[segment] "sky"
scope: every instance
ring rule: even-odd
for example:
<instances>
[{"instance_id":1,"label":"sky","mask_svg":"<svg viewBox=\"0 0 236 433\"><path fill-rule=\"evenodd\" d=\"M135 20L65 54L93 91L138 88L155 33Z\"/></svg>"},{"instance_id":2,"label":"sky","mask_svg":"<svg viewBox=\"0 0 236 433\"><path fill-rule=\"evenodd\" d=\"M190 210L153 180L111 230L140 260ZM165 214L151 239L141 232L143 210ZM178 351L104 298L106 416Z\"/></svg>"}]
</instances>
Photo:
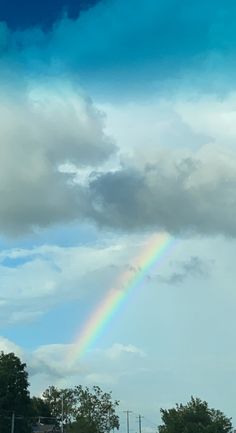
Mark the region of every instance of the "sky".
<instances>
[{"instance_id":1,"label":"sky","mask_svg":"<svg viewBox=\"0 0 236 433\"><path fill-rule=\"evenodd\" d=\"M235 27L236 5L233 0L145 0L55 1L2 0L0 8L0 351L13 351L26 361L29 370L32 395L39 395L49 386L99 385L120 401L121 433L126 429L124 410L131 410L130 421L131 433L136 433L138 428L137 414L143 414L143 433L152 433L160 422L160 409L189 401L192 395L208 401L210 406L221 410L236 423L236 349L234 345L236 326L235 257L236 243L236 31ZM98 310L114 290L119 290L124 298L98 333L99 323L95 321L94 338L88 338L86 350L80 351L79 341L91 317L96 319ZM146 266L146 253L159 235L169 239L165 252L155 259L151 266ZM127 281L134 279L143 269L143 278L129 290Z\"/></svg>"}]
</instances>

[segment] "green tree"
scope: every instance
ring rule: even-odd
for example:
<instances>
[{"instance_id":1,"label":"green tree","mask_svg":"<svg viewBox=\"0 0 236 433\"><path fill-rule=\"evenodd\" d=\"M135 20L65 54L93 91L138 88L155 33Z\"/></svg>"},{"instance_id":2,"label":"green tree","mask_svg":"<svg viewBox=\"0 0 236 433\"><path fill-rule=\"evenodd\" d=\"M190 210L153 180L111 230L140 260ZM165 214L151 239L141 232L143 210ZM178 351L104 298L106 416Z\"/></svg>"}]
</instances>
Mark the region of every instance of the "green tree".
<instances>
[{"instance_id":1,"label":"green tree","mask_svg":"<svg viewBox=\"0 0 236 433\"><path fill-rule=\"evenodd\" d=\"M92 391L87 387L77 386L72 389L59 389L55 387L49 387L43 394L44 401L50 405L52 415L61 421L62 411L62 403L63 401L64 422L65 430L71 433L76 433L77 431L81 433L108 433L113 429L119 429L119 419L116 413L116 408L119 404L118 401L112 401L111 393L103 393L99 386L93 386Z\"/></svg>"},{"instance_id":2,"label":"green tree","mask_svg":"<svg viewBox=\"0 0 236 433\"><path fill-rule=\"evenodd\" d=\"M108 433L114 429L119 429L119 418L116 412L116 408L120 403L117 401L112 401L111 393L104 393L99 386L93 386L92 393L88 387L77 386L75 390L78 400L80 403L76 415L76 423L78 430L82 433Z\"/></svg>"},{"instance_id":3,"label":"green tree","mask_svg":"<svg viewBox=\"0 0 236 433\"><path fill-rule=\"evenodd\" d=\"M5 354L0 351L0 429L1 433L9 433L10 429L12 413L15 413L15 420L17 431L19 433L27 433L30 429L28 417L30 406L30 401L28 389L29 384L28 381L28 374L26 370L26 364L22 363L20 359L13 353Z\"/></svg>"},{"instance_id":4,"label":"green tree","mask_svg":"<svg viewBox=\"0 0 236 433\"><path fill-rule=\"evenodd\" d=\"M53 423L54 422L52 413L51 412L50 406L46 401L41 398L37 397L32 397L30 401L30 415L32 419L32 422L36 422L39 419L41 423L47 424L45 423Z\"/></svg>"},{"instance_id":5,"label":"green tree","mask_svg":"<svg viewBox=\"0 0 236 433\"><path fill-rule=\"evenodd\" d=\"M78 402L75 393L74 389L67 388L65 389L59 389L53 386L51 386L43 392L43 397L44 401L48 406L50 408L51 414L57 420L57 424L60 423L62 416L62 407L63 409L63 417L65 425L71 424L75 417L76 409Z\"/></svg>"},{"instance_id":6,"label":"green tree","mask_svg":"<svg viewBox=\"0 0 236 433\"><path fill-rule=\"evenodd\" d=\"M185 405L176 405L176 407L168 410L164 409L161 409L161 414L163 425L159 426L159 433L228 433L232 431L231 419L227 418L221 411L209 408L207 402L192 397L190 402Z\"/></svg>"}]
</instances>

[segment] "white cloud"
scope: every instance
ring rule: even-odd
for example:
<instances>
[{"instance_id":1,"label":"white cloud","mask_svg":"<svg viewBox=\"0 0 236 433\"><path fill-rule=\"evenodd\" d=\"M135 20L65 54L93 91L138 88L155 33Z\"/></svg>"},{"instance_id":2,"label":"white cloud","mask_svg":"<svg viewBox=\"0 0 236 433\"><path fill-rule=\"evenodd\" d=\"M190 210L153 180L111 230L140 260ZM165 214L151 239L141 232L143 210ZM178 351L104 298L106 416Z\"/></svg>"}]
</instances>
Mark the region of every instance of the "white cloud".
<instances>
[{"instance_id":1,"label":"white cloud","mask_svg":"<svg viewBox=\"0 0 236 433\"><path fill-rule=\"evenodd\" d=\"M13 352L22 360L27 363L27 369L29 372L31 387L33 393L40 394L48 386L53 384L59 387L73 386L79 383L90 385L88 386L97 384L101 386L115 385L121 376L126 375L133 374L134 369L125 358L114 364L114 360L118 358L116 354L115 357L108 355L113 352L115 347L123 352L135 354L135 356L143 357L143 352L131 344L126 346L121 344L115 344L110 348L102 350L95 350L90 353L89 359L82 359L73 364L66 362L68 353L71 349L71 344L57 344L43 345L38 347L32 351L27 351L4 337L0 337L0 351L6 353Z\"/></svg>"},{"instance_id":2,"label":"white cloud","mask_svg":"<svg viewBox=\"0 0 236 433\"><path fill-rule=\"evenodd\" d=\"M14 353L21 358L23 357L24 351L17 345L13 342L1 336L0 337L0 351L2 351L5 353Z\"/></svg>"},{"instance_id":3,"label":"white cloud","mask_svg":"<svg viewBox=\"0 0 236 433\"><path fill-rule=\"evenodd\" d=\"M31 355L30 364L30 368L31 374L37 375L40 374L44 374L53 380L61 380L69 376L82 375L86 375L86 369L84 365L80 362L73 366L69 365L66 361L68 351L72 348L70 344L51 344L49 345L44 345L37 348Z\"/></svg>"},{"instance_id":4,"label":"white cloud","mask_svg":"<svg viewBox=\"0 0 236 433\"><path fill-rule=\"evenodd\" d=\"M125 354L130 354L143 357L145 356L145 353L140 349L135 346L130 344L128 345L124 345L119 343L115 343L111 348L107 349L106 354L110 359L115 360L121 358L122 355Z\"/></svg>"},{"instance_id":5,"label":"white cloud","mask_svg":"<svg viewBox=\"0 0 236 433\"><path fill-rule=\"evenodd\" d=\"M113 238L109 237L102 244L73 247L43 246L27 249L2 250L0 254L0 301L4 307L0 311L0 324L5 325L13 323L28 322L36 320L55 305L65 302L69 302L74 299L79 300L85 297L92 299L101 297L111 289L119 276L128 270L131 275L134 270L131 265L136 265L133 261L136 255L136 249L143 249L149 239L145 236L128 239L128 237Z\"/></svg>"}]
</instances>

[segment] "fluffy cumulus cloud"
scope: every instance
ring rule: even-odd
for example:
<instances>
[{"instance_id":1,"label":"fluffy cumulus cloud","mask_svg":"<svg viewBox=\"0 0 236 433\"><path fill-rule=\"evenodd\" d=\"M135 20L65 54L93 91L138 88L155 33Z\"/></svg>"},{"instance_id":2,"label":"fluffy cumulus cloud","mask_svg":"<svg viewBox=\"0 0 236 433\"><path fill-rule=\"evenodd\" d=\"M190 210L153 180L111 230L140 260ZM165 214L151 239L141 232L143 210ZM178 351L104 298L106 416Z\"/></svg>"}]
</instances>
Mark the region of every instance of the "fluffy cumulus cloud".
<instances>
[{"instance_id":1,"label":"fluffy cumulus cloud","mask_svg":"<svg viewBox=\"0 0 236 433\"><path fill-rule=\"evenodd\" d=\"M72 366L67 362L68 351L70 351L70 344L53 344L49 345L40 346L28 355L29 370L32 377L34 376L43 375L47 378L53 381L57 381L69 376L74 376L76 375L85 376L88 374L88 370L81 362L77 362L77 364Z\"/></svg>"},{"instance_id":2,"label":"fluffy cumulus cloud","mask_svg":"<svg viewBox=\"0 0 236 433\"><path fill-rule=\"evenodd\" d=\"M1 193L0 228L3 233L17 233L30 230L38 226L44 226L57 222L63 222L79 217L80 213L86 215L86 208L89 204L82 189L73 187L72 174L62 169L63 165L70 163L76 164L77 168L86 166L94 167L106 160L114 152L115 147L103 133L103 119L90 100L83 97L66 83L57 83L53 82L42 86L33 84L27 88L17 89L13 92L9 89L5 92L1 87L0 128L0 175Z\"/></svg>"},{"instance_id":3,"label":"fluffy cumulus cloud","mask_svg":"<svg viewBox=\"0 0 236 433\"><path fill-rule=\"evenodd\" d=\"M65 361L66 361L67 354L71 346L70 344L55 344L38 346L36 349L30 351L16 344L10 340L0 336L0 351L7 353L15 353L22 361L26 362L28 371L33 382L39 378L44 379L42 386L47 386L46 383L50 383L55 384L59 383L64 377L77 376L86 377L87 373L92 373L82 363L78 361L76 365L67 365ZM43 388L40 389L42 392Z\"/></svg>"},{"instance_id":4,"label":"fluffy cumulus cloud","mask_svg":"<svg viewBox=\"0 0 236 433\"><path fill-rule=\"evenodd\" d=\"M142 167L134 165L125 167L120 171L102 174L97 176L90 186L94 204L94 216L102 224L127 230L138 230L145 228L164 229L174 234L189 233L206 233L211 234L222 233L226 235L235 236L236 230L234 215L236 208L235 192L236 182L236 159L235 152L228 151L212 146L207 146L196 153L188 152L184 154L177 152L174 159L172 154L166 152L160 156L158 150L154 159L146 160Z\"/></svg>"},{"instance_id":5,"label":"fluffy cumulus cloud","mask_svg":"<svg viewBox=\"0 0 236 433\"><path fill-rule=\"evenodd\" d=\"M121 357L125 354L134 354L136 357L137 355L143 357L145 356L145 353L141 350L133 345L124 345L119 343L115 343L111 348L107 349L106 353L109 358L113 359L117 359Z\"/></svg>"},{"instance_id":6,"label":"fluffy cumulus cloud","mask_svg":"<svg viewBox=\"0 0 236 433\"><path fill-rule=\"evenodd\" d=\"M175 95L172 99L160 100L146 108L126 105L113 109L108 106L102 106L107 118L87 99L79 94L77 88L62 82L50 87L45 85L31 86L14 94L2 95L3 103L0 108L0 137L1 141L0 156L0 178L1 186L0 231L5 234L18 234L57 223L72 221L89 221L96 225L122 231L165 230L173 234L221 234L235 237L236 227L234 216L236 203L235 195L236 187L235 116L235 93L220 100L215 97L205 97L191 98Z\"/></svg>"},{"instance_id":7,"label":"fluffy cumulus cloud","mask_svg":"<svg viewBox=\"0 0 236 433\"><path fill-rule=\"evenodd\" d=\"M0 232L11 236L35 230L39 228L72 221L89 221L97 226L121 231L166 230L174 234L222 234L235 237L236 229L234 218L235 207L236 159L234 139L235 135L235 94L219 97L203 98L197 91L192 98L185 97L187 93L170 95L169 77L163 70L176 73L181 68L181 79L192 77L188 67L193 64L195 73L199 65L210 64L210 58L218 59L216 71L220 73L222 52L230 58L233 48L230 42L234 36L232 17L236 9L233 1L226 7L220 2L182 2L180 8L176 1L158 2L153 0L143 3L112 0L98 3L75 19L65 18L57 21L50 33L37 28L13 31L3 21L0 26L0 47L2 51L0 126L0 200ZM147 76L143 69L143 64L156 83L159 92L149 105L149 111L141 104L117 107L102 105L107 119L101 114L92 102L78 91L77 76L91 78L92 85L99 89L99 77L101 73L105 83L108 75L119 83L123 82L120 77L125 69L123 90L138 80L136 72L147 82ZM46 69L60 78L49 78L46 86ZM14 65L19 76L9 73L9 65ZM222 30L222 16L227 23Z\"/></svg>"},{"instance_id":8,"label":"fluffy cumulus cloud","mask_svg":"<svg viewBox=\"0 0 236 433\"><path fill-rule=\"evenodd\" d=\"M140 364L139 357L145 355L140 349L130 344L126 346L118 343L107 349L101 350L95 350L91 352L89 360L77 359L72 363L68 363L68 353L71 350L72 344L60 344L42 345L31 351L25 349L17 345L13 342L3 337L0 337L0 351L7 353L15 353L22 361L26 362L31 381L31 389L33 393L40 394L48 386L53 384L60 387L70 386L69 385L73 386L77 383L92 385L96 384L103 385L114 385L120 377L132 374L134 358L137 363L136 368ZM109 356L107 355L114 352L115 348L119 348L119 352L125 353L127 356L118 359L117 356ZM104 366L106 366L106 373L104 373Z\"/></svg>"},{"instance_id":9,"label":"fluffy cumulus cloud","mask_svg":"<svg viewBox=\"0 0 236 433\"><path fill-rule=\"evenodd\" d=\"M122 151L121 167L115 171L96 174L90 183L90 188L94 210L94 218L102 224L127 230L138 230L146 228L164 229L174 234L188 233L215 234L221 233L230 236L235 236L236 228L234 219L235 205L236 168L235 135L235 93L220 100L215 97L196 97L184 98L180 95L176 95L169 101L160 101L150 106L138 108L134 105L121 106L120 111L107 108L109 131L117 135Z\"/></svg>"},{"instance_id":10,"label":"fluffy cumulus cloud","mask_svg":"<svg viewBox=\"0 0 236 433\"><path fill-rule=\"evenodd\" d=\"M11 341L1 336L0 339L0 351L4 352L5 353L15 353L17 356L22 357L24 352L18 345Z\"/></svg>"}]
</instances>

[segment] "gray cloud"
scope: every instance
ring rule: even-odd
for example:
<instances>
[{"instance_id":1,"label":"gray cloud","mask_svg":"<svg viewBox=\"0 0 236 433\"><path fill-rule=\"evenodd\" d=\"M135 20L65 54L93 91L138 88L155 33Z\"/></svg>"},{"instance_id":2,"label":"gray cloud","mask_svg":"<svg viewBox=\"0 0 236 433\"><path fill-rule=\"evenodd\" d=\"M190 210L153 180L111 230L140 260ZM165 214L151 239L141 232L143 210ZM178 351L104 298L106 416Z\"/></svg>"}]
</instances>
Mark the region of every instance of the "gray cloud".
<instances>
[{"instance_id":1,"label":"gray cloud","mask_svg":"<svg viewBox=\"0 0 236 433\"><path fill-rule=\"evenodd\" d=\"M236 233L235 213L236 209L236 159L235 154L224 155L220 150L217 154L215 146L205 146L199 154L193 152L189 157L168 153L162 155L162 160L158 162L158 150L156 154L156 159L142 167L136 165L125 167L119 171L97 175L90 185L91 199L94 205L92 217L102 225L113 227L124 230L162 229L174 234L222 234L235 237Z\"/></svg>"},{"instance_id":2,"label":"gray cloud","mask_svg":"<svg viewBox=\"0 0 236 433\"><path fill-rule=\"evenodd\" d=\"M73 220L88 221L100 227L129 232L138 232L148 230L165 230L174 235L190 235L194 234L209 235L221 234L234 237L236 233L236 224L234 216L236 209L236 156L234 148L234 97L226 99L213 110L211 101L202 101L189 105L186 101L171 103L171 111L179 113L174 124L168 122L168 108L160 121L158 109L150 124L143 122L142 141L135 145L135 134L130 137L129 126L125 126L127 144L120 143L120 154L115 145L104 132L104 118L91 102L66 83L51 82L46 86L33 84L27 88L6 95L2 90L2 104L0 108L0 229L2 233L11 235L20 234L57 223L65 223ZM204 140L192 146L185 143L195 136L205 136ZM135 119L138 123L143 121L141 114ZM183 123L187 125L188 134L182 127ZM175 137L178 137L178 146L175 146ZM231 114L227 116L229 126L226 121L226 112ZM166 137L166 129L171 131ZM152 138L149 146L150 133ZM173 142L171 147L170 136Z\"/></svg>"},{"instance_id":3,"label":"gray cloud","mask_svg":"<svg viewBox=\"0 0 236 433\"><path fill-rule=\"evenodd\" d=\"M184 282L187 278L192 277L204 278L208 277L209 273L209 262L207 263L202 260L199 257L193 256L187 261L185 261L179 264L179 270L176 271L172 273L168 276L158 276L158 279L162 282L167 284L170 285L180 284Z\"/></svg>"},{"instance_id":4,"label":"gray cloud","mask_svg":"<svg viewBox=\"0 0 236 433\"><path fill-rule=\"evenodd\" d=\"M16 90L14 95L6 93L1 88L0 127L0 198L1 202L0 213L0 230L4 233L19 233L59 222L64 222L87 215L89 203L86 197L86 191L73 183L73 173L60 169L62 165L74 163L78 167L96 167L109 159L116 149L112 142L103 133L103 119L90 100L83 97L73 88L69 87L66 82L60 83L53 82L45 86L41 85L27 89Z\"/></svg>"}]
</instances>

